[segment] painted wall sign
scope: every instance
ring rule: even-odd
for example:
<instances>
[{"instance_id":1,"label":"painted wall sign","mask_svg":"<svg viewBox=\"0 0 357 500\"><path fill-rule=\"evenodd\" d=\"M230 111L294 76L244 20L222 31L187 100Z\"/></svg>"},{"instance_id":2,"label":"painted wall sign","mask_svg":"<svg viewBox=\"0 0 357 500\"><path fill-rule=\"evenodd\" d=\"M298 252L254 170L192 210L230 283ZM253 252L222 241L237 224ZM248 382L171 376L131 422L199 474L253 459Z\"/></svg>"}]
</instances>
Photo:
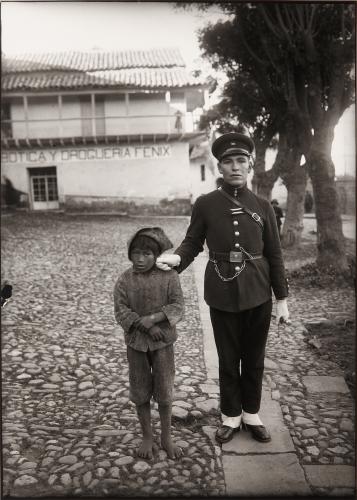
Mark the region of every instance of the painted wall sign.
<instances>
[{"instance_id":1,"label":"painted wall sign","mask_svg":"<svg viewBox=\"0 0 357 500\"><path fill-rule=\"evenodd\" d=\"M159 159L171 157L171 145L166 144L162 145L157 144L153 145L129 146L96 147L80 148L44 150L14 151L1 151L1 160L5 163L42 163L63 162L83 160L112 160Z\"/></svg>"}]
</instances>

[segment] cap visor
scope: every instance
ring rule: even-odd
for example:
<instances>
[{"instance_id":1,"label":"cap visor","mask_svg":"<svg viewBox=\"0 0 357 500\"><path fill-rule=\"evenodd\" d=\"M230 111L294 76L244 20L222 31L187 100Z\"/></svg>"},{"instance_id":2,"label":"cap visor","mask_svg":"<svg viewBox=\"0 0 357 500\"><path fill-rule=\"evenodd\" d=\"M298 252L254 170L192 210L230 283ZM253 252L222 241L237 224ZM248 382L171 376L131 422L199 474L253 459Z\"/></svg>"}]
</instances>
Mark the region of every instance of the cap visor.
<instances>
[{"instance_id":1,"label":"cap visor","mask_svg":"<svg viewBox=\"0 0 357 500\"><path fill-rule=\"evenodd\" d=\"M224 152L220 157L220 159L225 158L223 157L231 156L237 154L246 155L244 156L250 157L250 153L246 150L238 148L233 148Z\"/></svg>"}]
</instances>

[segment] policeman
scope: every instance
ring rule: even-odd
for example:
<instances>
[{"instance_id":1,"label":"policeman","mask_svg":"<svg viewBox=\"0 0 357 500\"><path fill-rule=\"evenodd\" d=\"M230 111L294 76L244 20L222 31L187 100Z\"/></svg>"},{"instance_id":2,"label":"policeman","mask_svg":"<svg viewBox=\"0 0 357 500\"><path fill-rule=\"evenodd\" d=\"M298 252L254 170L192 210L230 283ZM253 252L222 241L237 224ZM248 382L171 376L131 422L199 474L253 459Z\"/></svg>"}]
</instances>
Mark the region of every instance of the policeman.
<instances>
[{"instance_id":1,"label":"policeman","mask_svg":"<svg viewBox=\"0 0 357 500\"><path fill-rule=\"evenodd\" d=\"M215 140L211 151L218 161L218 169L224 178L221 187L214 191L199 197L193 206L191 220L185 238L173 254L165 254L158 257L157 266L164 270L175 267L180 274L203 249L205 240L210 251L204 279L204 298L210 309L210 314L219 361L220 404L222 415L222 423L216 431L216 440L220 443L228 442L243 424L257 441L266 442L271 440L270 434L258 415L261 399L265 349L272 311L272 289L277 300L276 321L287 321L289 317L286 298L288 290L275 214L270 203L252 193L247 187L247 177L253 165L254 142L249 136L239 133L227 133Z\"/></svg>"}]
</instances>

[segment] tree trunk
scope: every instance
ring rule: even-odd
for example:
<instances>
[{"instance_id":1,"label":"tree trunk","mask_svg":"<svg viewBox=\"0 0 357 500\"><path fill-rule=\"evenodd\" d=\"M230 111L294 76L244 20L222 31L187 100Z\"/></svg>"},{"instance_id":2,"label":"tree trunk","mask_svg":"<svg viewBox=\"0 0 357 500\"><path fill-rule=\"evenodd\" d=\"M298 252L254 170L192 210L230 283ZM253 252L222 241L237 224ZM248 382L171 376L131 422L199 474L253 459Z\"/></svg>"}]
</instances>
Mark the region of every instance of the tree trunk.
<instances>
[{"instance_id":1,"label":"tree trunk","mask_svg":"<svg viewBox=\"0 0 357 500\"><path fill-rule=\"evenodd\" d=\"M324 130L323 134L315 135L310 153L308 156L308 163L309 173L313 187L317 227L317 264L320 269L332 269L342 272L348 270L348 264L346 254L345 240L342 229L342 222L335 181L335 169L331 157L331 149L333 137L333 128Z\"/></svg>"},{"instance_id":2,"label":"tree trunk","mask_svg":"<svg viewBox=\"0 0 357 500\"><path fill-rule=\"evenodd\" d=\"M266 171L266 163L265 158L267 149L271 143L274 136L277 130L276 122L274 120L266 129L262 137L257 134L253 137L255 145L255 152L254 173L252 181L252 192L261 197L270 200L271 198L271 192L278 177L278 175L273 165L272 169Z\"/></svg>"},{"instance_id":3,"label":"tree trunk","mask_svg":"<svg viewBox=\"0 0 357 500\"><path fill-rule=\"evenodd\" d=\"M282 233L282 245L284 248L295 247L300 245L303 228L304 206L307 177L305 167L300 165L301 154L297 154L295 160L295 166L291 164L292 171L283 178L285 184L287 189L287 202L286 215L284 221Z\"/></svg>"},{"instance_id":4,"label":"tree trunk","mask_svg":"<svg viewBox=\"0 0 357 500\"><path fill-rule=\"evenodd\" d=\"M271 197L272 190L276 181L278 178L278 173L273 165L271 169L267 171L258 173L256 174L257 180L257 195L270 201Z\"/></svg>"},{"instance_id":5,"label":"tree trunk","mask_svg":"<svg viewBox=\"0 0 357 500\"><path fill-rule=\"evenodd\" d=\"M256 139L255 144L256 157L254 164L254 174L252 180L252 192L258 195L259 189L259 179L261 174L265 172L265 162L266 146L260 141Z\"/></svg>"},{"instance_id":6,"label":"tree trunk","mask_svg":"<svg viewBox=\"0 0 357 500\"><path fill-rule=\"evenodd\" d=\"M306 185L307 180L305 167L300 165L302 155L301 150L297 141L295 129L291 125L291 123L286 123L284 129L280 129L279 138L279 147L276 162L276 168L287 189L287 205L282 234L282 246L286 248L299 245L300 244L303 227L304 205Z\"/></svg>"}]
</instances>

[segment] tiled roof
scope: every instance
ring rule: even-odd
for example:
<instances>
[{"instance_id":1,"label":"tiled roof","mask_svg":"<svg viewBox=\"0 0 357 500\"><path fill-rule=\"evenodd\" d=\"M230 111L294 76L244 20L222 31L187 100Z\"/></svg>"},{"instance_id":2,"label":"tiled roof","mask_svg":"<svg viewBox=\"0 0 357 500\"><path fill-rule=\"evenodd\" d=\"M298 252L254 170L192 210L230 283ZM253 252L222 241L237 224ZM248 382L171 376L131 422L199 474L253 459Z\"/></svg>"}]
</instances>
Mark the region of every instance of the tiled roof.
<instances>
[{"instance_id":1,"label":"tiled roof","mask_svg":"<svg viewBox=\"0 0 357 500\"><path fill-rule=\"evenodd\" d=\"M175 48L169 49L134 50L115 52L117 51L92 51L84 52L74 51L54 53L34 54L23 54L6 57L3 63L2 73L19 73L38 71L85 71L118 70L130 68L166 68L179 66L184 67L185 63L178 49Z\"/></svg>"},{"instance_id":2,"label":"tiled roof","mask_svg":"<svg viewBox=\"0 0 357 500\"><path fill-rule=\"evenodd\" d=\"M2 89L4 92L13 90L22 91L28 90L64 89L74 89L99 88L117 87L150 89L157 88L174 88L198 86L203 84L202 80L192 77L182 68L164 69L139 69L108 71L103 71L83 73L79 72L67 72L24 74L4 75L2 78Z\"/></svg>"},{"instance_id":3,"label":"tiled roof","mask_svg":"<svg viewBox=\"0 0 357 500\"><path fill-rule=\"evenodd\" d=\"M154 50L142 50L119 52L68 52L64 53L23 55L4 57L2 63L2 91L21 91L61 89L74 89L118 87L139 88L170 88L199 86L204 83L202 79L191 76L185 68L185 64L178 49L158 49Z\"/></svg>"}]
</instances>

